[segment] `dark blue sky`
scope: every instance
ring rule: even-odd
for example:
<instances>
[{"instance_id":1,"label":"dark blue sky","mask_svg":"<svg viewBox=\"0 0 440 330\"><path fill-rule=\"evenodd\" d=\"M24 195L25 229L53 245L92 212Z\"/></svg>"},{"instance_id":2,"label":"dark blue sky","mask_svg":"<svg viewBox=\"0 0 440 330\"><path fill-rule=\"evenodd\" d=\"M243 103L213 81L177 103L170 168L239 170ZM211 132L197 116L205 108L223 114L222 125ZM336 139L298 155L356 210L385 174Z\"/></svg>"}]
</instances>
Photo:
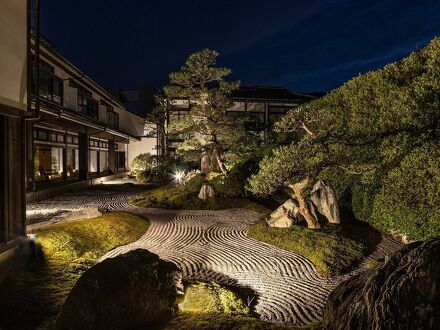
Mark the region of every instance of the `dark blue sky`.
<instances>
[{"instance_id":1,"label":"dark blue sky","mask_svg":"<svg viewBox=\"0 0 440 330\"><path fill-rule=\"evenodd\" d=\"M178 69L192 52L205 48L215 49L220 52L219 64L232 68L234 78L247 85L272 85L283 86L295 91L326 91L337 87L352 77L404 57L413 51L424 46L432 38L440 35L440 1L418 0L334 0L330 1L298 0L219 0L215 1L203 0L180 1L162 0L42 0L42 32L55 46L58 51L91 77L108 88L135 88L145 84L160 87L167 83L169 73Z\"/></svg>"}]
</instances>

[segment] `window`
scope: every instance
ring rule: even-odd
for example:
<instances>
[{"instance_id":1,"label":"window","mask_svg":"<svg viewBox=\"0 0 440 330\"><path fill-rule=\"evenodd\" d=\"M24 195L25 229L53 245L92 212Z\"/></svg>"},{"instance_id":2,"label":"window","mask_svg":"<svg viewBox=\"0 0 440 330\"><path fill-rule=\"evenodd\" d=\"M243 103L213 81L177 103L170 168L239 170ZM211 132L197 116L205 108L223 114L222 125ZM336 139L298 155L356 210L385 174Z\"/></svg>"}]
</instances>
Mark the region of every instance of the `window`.
<instances>
[{"instance_id":1,"label":"window","mask_svg":"<svg viewBox=\"0 0 440 330\"><path fill-rule=\"evenodd\" d=\"M47 141L48 139L48 133L47 131L43 131L39 130L38 133L38 140L40 140Z\"/></svg>"},{"instance_id":2,"label":"window","mask_svg":"<svg viewBox=\"0 0 440 330\"><path fill-rule=\"evenodd\" d=\"M55 76L54 72L54 68L46 63L42 62L40 67L39 96L58 104L62 104L63 96L63 81L59 77Z\"/></svg>"},{"instance_id":3,"label":"window","mask_svg":"<svg viewBox=\"0 0 440 330\"><path fill-rule=\"evenodd\" d=\"M37 182L66 179L77 179L79 176L79 159L78 136L73 133L66 133L57 131L53 131L38 127L34 128L35 147L34 148L34 180Z\"/></svg>"},{"instance_id":4,"label":"window","mask_svg":"<svg viewBox=\"0 0 440 330\"><path fill-rule=\"evenodd\" d=\"M109 170L108 156L108 152L106 151L100 151L99 154L99 161L100 167L99 165L100 172L105 172Z\"/></svg>"},{"instance_id":5,"label":"window","mask_svg":"<svg viewBox=\"0 0 440 330\"><path fill-rule=\"evenodd\" d=\"M90 92L83 90L85 89L78 88L77 98L78 110L81 113L86 115L88 114L88 110L91 105L92 97Z\"/></svg>"},{"instance_id":6,"label":"window","mask_svg":"<svg viewBox=\"0 0 440 330\"><path fill-rule=\"evenodd\" d=\"M94 174L106 173L109 169L108 152L108 141L95 138L90 138L89 143L89 173L93 175Z\"/></svg>"},{"instance_id":7,"label":"window","mask_svg":"<svg viewBox=\"0 0 440 330\"><path fill-rule=\"evenodd\" d=\"M114 128L118 128L119 126L119 116L113 109L113 107L107 106L107 115L106 122L108 126Z\"/></svg>"},{"instance_id":8,"label":"window","mask_svg":"<svg viewBox=\"0 0 440 330\"><path fill-rule=\"evenodd\" d=\"M91 174L95 174L98 173L98 151L96 150L90 150L90 162L89 171Z\"/></svg>"},{"instance_id":9,"label":"window","mask_svg":"<svg viewBox=\"0 0 440 330\"><path fill-rule=\"evenodd\" d=\"M46 145L39 145L35 145L34 162L34 174L35 181L49 181L53 180L62 179L64 170L63 163L63 148Z\"/></svg>"},{"instance_id":10,"label":"window","mask_svg":"<svg viewBox=\"0 0 440 330\"><path fill-rule=\"evenodd\" d=\"M72 148L68 147L70 148L67 148L66 158L67 156L66 165L66 173L67 179L71 180L72 179L77 179L79 176L79 152L78 148Z\"/></svg>"}]
</instances>

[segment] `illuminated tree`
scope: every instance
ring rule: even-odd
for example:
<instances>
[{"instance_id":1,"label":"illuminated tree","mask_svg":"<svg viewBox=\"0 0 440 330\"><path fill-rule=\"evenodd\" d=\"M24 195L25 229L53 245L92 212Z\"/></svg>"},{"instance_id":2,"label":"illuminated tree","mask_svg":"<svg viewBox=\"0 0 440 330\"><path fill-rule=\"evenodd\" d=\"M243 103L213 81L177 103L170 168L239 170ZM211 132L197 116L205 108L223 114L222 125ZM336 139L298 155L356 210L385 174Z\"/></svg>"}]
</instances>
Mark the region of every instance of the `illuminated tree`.
<instances>
[{"instance_id":1,"label":"illuminated tree","mask_svg":"<svg viewBox=\"0 0 440 330\"><path fill-rule=\"evenodd\" d=\"M259 172L249 179L249 189L256 194L272 194L283 185L291 189L300 206L300 213L306 218L309 228L319 228L317 221L312 215L308 205L306 192L315 179L323 170L336 169L344 171L345 175L378 177L377 181L379 187L387 172L400 164L403 158L417 148L424 145L431 145L422 150L433 149L432 145L438 145L440 114L440 39L435 39L429 46L402 61L388 65L381 69L355 78L320 99L292 110L276 124L276 131L290 135L290 144L279 147L261 161ZM437 180L438 172L428 174ZM380 209L377 198L375 208ZM426 144L435 140L434 144Z\"/></svg>"},{"instance_id":2,"label":"illuminated tree","mask_svg":"<svg viewBox=\"0 0 440 330\"><path fill-rule=\"evenodd\" d=\"M227 109L231 107L232 103L228 97L230 93L239 87L239 82L229 82L223 79L231 73L230 69L216 66L217 52L206 49L189 56L185 64L179 71L170 74L170 84L164 88L165 95L171 104L176 99L188 100L190 108L188 114L179 119L172 120L168 128L168 133L184 133L185 139L178 149L179 153L194 154L200 159L202 172L220 171L227 176L227 170L225 166L225 152L246 139L245 119L226 113Z\"/></svg>"}]
</instances>

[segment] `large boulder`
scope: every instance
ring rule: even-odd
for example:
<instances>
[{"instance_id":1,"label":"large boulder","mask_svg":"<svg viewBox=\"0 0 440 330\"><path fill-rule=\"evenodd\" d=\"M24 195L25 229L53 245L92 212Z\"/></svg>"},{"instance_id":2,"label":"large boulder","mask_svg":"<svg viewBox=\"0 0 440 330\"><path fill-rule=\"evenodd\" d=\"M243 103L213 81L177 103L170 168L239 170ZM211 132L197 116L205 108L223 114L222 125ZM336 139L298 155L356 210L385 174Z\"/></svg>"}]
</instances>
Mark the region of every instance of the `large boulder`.
<instances>
[{"instance_id":1,"label":"large boulder","mask_svg":"<svg viewBox=\"0 0 440 330\"><path fill-rule=\"evenodd\" d=\"M335 224L340 224L340 217L338 204L335 192L330 185L323 181L317 181L313 187L311 195L311 200L315 205L319 213L326 217L330 223Z\"/></svg>"},{"instance_id":2,"label":"large boulder","mask_svg":"<svg viewBox=\"0 0 440 330\"><path fill-rule=\"evenodd\" d=\"M154 327L171 317L177 309L176 301L179 285L181 285L181 274L177 267L172 263L161 260L158 256L143 249L138 249L116 257L106 259L86 271L79 279L69 295L56 322L55 329L133 329Z\"/></svg>"},{"instance_id":3,"label":"large boulder","mask_svg":"<svg viewBox=\"0 0 440 330\"><path fill-rule=\"evenodd\" d=\"M340 284L331 294L323 312L324 327L330 329L438 329L440 325L440 238L435 238L424 242L417 242L407 245L379 267L362 273Z\"/></svg>"},{"instance_id":4,"label":"large boulder","mask_svg":"<svg viewBox=\"0 0 440 330\"><path fill-rule=\"evenodd\" d=\"M207 200L207 199L215 196L215 192L213 187L211 185L207 184L203 184L203 185L200 190L198 197L198 198L203 200Z\"/></svg>"},{"instance_id":5,"label":"large boulder","mask_svg":"<svg viewBox=\"0 0 440 330\"><path fill-rule=\"evenodd\" d=\"M291 199L289 199L283 203L283 204L270 214L270 217L267 223L269 227L276 227L283 228L290 227L299 222L302 221L302 217L299 212L299 206Z\"/></svg>"}]
</instances>

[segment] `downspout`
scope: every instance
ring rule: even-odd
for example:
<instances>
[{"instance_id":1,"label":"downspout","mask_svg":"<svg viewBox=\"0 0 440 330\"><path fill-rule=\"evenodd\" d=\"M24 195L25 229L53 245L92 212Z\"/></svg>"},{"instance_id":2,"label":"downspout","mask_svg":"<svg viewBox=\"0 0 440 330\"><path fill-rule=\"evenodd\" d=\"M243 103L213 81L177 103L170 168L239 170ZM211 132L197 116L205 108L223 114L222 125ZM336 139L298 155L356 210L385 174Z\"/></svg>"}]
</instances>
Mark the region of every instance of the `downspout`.
<instances>
[{"instance_id":1,"label":"downspout","mask_svg":"<svg viewBox=\"0 0 440 330\"><path fill-rule=\"evenodd\" d=\"M40 94L39 96L40 88L40 0L28 0L28 8L29 12L28 17L28 48L28 80L32 75L33 68L35 65L35 89L36 90L32 91L31 84L32 83L28 84L28 108L29 112L32 112L32 94L34 94L35 100L35 108L33 114L24 118L25 120L34 121L40 119ZM35 21L34 36L35 41L34 50L34 54L32 54L32 46L31 42L32 36L32 14L34 14ZM35 1L35 10L32 9L32 1Z\"/></svg>"},{"instance_id":2,"label":"downspout","mask_svg":"<svg viewBox=\"0 0 440 330\"><path fill-rule=\"evenodd\" d=\"M26 46L27 52L27 110L31 115L24 116L21 121L21 131L23 135L22 142L21 158L23 159L21 172L23 180L21 197L22 207L22 232L24 236L26 233L26 224L25 220L26 210L26 188L29 184L28 177L28 160L27 155L28 151L27 140L27 121L40 120L39 80L40 52L40 0L35 0L35 9L32 5L34 0L27 0L27 42ZM32 72L35 64L35 108L32 112ZM32 54L32 18L35 19L35 55ZM32 184L34 184L33 179L32 180Z\"/></svg>"}]
</instances>

